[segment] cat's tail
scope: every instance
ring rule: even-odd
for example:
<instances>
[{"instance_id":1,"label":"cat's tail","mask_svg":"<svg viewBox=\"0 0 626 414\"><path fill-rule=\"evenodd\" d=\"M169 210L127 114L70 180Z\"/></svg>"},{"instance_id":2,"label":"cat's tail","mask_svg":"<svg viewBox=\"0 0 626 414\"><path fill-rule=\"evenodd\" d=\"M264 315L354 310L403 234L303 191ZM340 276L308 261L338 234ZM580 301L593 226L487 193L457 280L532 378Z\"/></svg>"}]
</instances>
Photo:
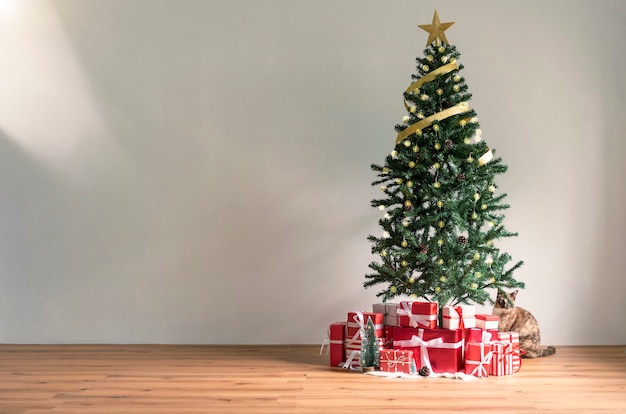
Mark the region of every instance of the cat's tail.
<instances>
[{"instance_id":1,"label":"cat's tail","mask_svg":"<svg viewBox=\"0 0 626 414\"><path fill-rule=\"evenodd\" d=\"M555 354L556 350L557 349L553 346L548 346L547 348L543 349L541 354L538 356L547 356Z\"/></svg>"}]
</instances>

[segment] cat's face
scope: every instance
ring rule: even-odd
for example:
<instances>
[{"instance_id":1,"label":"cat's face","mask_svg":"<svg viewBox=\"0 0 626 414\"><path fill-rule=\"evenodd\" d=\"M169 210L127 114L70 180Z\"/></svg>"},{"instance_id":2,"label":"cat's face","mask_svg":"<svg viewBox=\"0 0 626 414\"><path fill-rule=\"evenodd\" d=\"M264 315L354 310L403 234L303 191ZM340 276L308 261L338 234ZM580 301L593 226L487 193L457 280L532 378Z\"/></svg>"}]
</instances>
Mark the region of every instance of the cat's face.
<instances>
[{"instance_id":1,"label":"cat's face","mask_svg":"<svg viewBox=\"0 0 626 414\"><path fill-rule=\"evenodd\" d=\"M506 293L502 291L498 291L498 292L495 303L495 307L505 309L510 309L514 307L514 302L518 291L516 290L517 291L511 292L508 296L510 300L510 303L508 299L507 301L507 294Z\"/></svg>"}]
</instances>

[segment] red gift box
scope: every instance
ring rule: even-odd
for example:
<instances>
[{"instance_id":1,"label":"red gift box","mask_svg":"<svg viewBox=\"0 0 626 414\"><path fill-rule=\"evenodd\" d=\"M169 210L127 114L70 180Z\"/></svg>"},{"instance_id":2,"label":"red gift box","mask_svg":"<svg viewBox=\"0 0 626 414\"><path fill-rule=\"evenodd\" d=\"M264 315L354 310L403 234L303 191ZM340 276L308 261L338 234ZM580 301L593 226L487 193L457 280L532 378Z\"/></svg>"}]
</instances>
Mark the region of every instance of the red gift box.
<instances>
[{"instance_id":1,"label":"red gift box","mask_svg":"<svg viewBox=\"0 0 626 414\"><path fill-rule=\"evenodd\" d=\"M413 327L428 328L432 329L437 328L438 304L434 302L416 302L402 301L397 312L399 316L399 325L405 327Z\"/></svg>"},{"instance_id":2,"label":"red gift box","mask_svg":"<svg viewBox=\"0 0 626 414\"><path fill-rule=\"evenodd\" d=\"M497 342L492 344L493 355L490 364L490 370L488 374L498 376L508 375L512 374L513 358L513 353L512 344L509 342Z\"/></svg>"},{"instance_id":3,"label":"red gift box","mask_svg":"<svg viewBox=\"0 0 626 414\"><path fill-rule=\"evenodd\" d=\"M473 328L476 326L475 313L475 306L471 305L463 305L451 306L447 305L442 308L442 328L449 329L460 329Z\"/></svg>"},{"instance_id":4,"label":"red gift box","mask_svg":"<svg viewBox=\"0 0 626 414\"><path fill-rule=\"evenodd\" d=\"M512 353L513 351L512 360L512 373L518 372L521 368L521 353L519 341L519 332L498 332L497 336L497 340L503 342L508 342L512 344Z\"/></svg>"},{"instance_id":5,"label":"red gift box","mask_svg":"<svg viewBox=\"0 0 626 414\"><path fill-rule=\"evenodd\" d=\"M346 328L346 322L337 322L329 325L329 346L330 366L338 366L342 365L345 360L345 350Z\"/></svg>"},{"instance_id":6,"label":"red gift box","mask_svg":"<svg viewBox=\"0 0 626 414\"><path fill-rule=\"evenodd\" d=\"M466 330L466 339L467 343L473 342L480 343L487 343L498 340L498 329L490 329L486 330L481 328L470 328Z\"/></svg>"},{"instance_id":7,"label":"red gift box","mask_svg":"<svg viewBox=\"0 0 626 414\"><path fill-rule=\"evenodd\" d=\"M498 329L498 323L499 317L494 315L486 314L475 314L476 322L476 327L484 329Z\"/></svg>"},{"instance_id":8,"label":"red gift box","mask_svg":"<svg viewBox=\"0 0 626 414\"><path fill-rule=\"evenodd\" d=\"M348 313L347 322L347 339L356 340L361 339L361 334L364 330L369 318L371 318L375 326L376 334L377 338L382 338L384 334L384 315L381 313L354 311Z\"/></svg>"},{"instance_id":9,"label":"red gift box","mask_svg":"<svg viewBox=\"0 0 626 414\"><path fill-rule=\"evenodd\" d=\"M398 372L410 374L416 372L415 364L412 350L384 349L380 351L380 363L379 365L380 371L396 373Z\"/></svg>"},{"instance_id":10,"label":"red gift box","mask_svg":"<svg viewBox=\"0 0 626 414\"><path fill-rule=\"evenodd\" d=\"M463 331L459 330L398 327L393 329L394 341L394 349L401 349L412 350L416 366L420 368L426 365L433 373L456 373L463 370L463 348L464 342L463 335Z\"/></svg>"},{"instance_id":11,"label":"red gift box","mask_svg":"<svg viewBox=\"0 0 626 414\"><path fill-rule=\"evenodd\" d=\"M487 377L489 374L491 360L494 354L492 350L492 345L483 343L468 343L467 346L465 358L465 372L467 375L471 375L483 378Z\"/></svg>"}]
</instances>

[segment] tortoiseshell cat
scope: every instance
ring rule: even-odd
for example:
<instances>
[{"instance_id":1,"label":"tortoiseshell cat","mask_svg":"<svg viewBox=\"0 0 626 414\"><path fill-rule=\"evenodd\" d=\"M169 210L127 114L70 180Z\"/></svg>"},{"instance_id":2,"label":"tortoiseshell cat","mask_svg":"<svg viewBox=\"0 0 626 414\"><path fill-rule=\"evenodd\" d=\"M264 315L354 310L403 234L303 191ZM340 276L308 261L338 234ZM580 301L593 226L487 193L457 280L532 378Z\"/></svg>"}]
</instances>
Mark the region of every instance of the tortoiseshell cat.
<instances>
[{"instance_id":1,"label":"tortoiseshell cat","mask_svg":"<svg viewBox=\"0 0 626 414\"><path fill-rule=\"evenodd\" d=\"M554 347L541 348L541 341L539 325L534 316L528 311L522 308L513 306L518 292L517 290L509 294L510 302L506 298L506 293L499 291L491 314L499 316L499 331L512 331L519 332L520 340L520 348L526 351L525 358L535 358L554 354L556 351Z\"/></svg>"}]
</instances>

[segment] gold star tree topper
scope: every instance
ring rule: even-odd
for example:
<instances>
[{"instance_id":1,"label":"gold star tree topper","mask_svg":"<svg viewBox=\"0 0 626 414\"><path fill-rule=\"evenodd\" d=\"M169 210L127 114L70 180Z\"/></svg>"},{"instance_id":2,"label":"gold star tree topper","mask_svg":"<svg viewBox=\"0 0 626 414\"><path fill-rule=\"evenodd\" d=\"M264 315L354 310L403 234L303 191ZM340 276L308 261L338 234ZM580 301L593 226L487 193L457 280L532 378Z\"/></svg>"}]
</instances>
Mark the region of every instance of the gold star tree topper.
<instances>
[{"instance_id":1,"label":"gold star tree topper","mask_svg":"<svg viewBox=\"0 0 626 414\"><path fill-rule=\"evenodd\" d=\"M438 14L435 9L433 18L432 23L428 25L418 25L418 27L428 32L429 36L426 45L427 46L431 44L434 40L436 42L436 46L440 46L442 41L446 43L449 43L444 33L448 28L454 24L454 22L441 23Z\"/></svg>"}]
</instances>

